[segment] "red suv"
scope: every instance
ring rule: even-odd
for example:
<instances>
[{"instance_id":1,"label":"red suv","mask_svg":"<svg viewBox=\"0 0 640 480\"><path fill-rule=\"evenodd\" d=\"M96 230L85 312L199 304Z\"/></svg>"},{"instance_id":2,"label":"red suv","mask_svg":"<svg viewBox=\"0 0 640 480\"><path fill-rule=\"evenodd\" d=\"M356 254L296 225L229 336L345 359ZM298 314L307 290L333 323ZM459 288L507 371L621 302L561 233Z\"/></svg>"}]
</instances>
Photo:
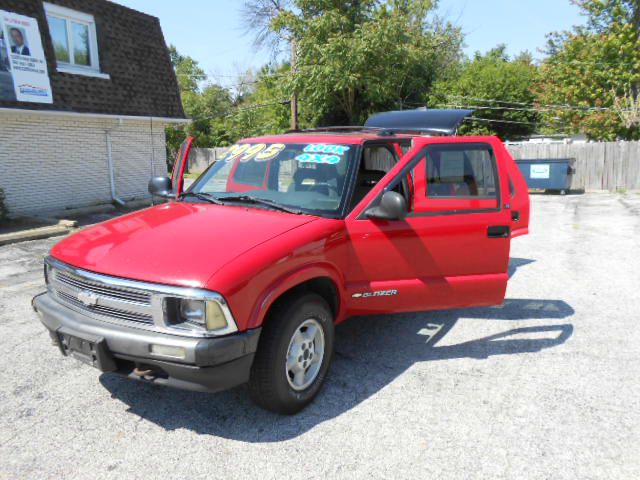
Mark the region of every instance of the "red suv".
<instances>
[{"instance_id":1,"label":"red suv","mask_svg":"<svg viewBox=\"0 0 640 480\"><path fill-rule=\"evenodd\" d=\"M335 325L352 316L501 304L504 298L511 239L528 232L529 200L525 181L501 141L495 137L451 136L468 111L438 111L422 110L377 114L362 128L332 128L243 140L230 148L225 158L212 165L184 192L183 177L192 141L188 138L179 154L172 178L152 178L149 192L172 201L84 229L55 245L45 263L47 291L34 298L33 305L60 351L107 372L116 372L142 381L204 391L218 391L248 382L250 395L261 406L280 413L296 413L312 400L323 384L332 357Z\"/></svg>"}]
</instances>

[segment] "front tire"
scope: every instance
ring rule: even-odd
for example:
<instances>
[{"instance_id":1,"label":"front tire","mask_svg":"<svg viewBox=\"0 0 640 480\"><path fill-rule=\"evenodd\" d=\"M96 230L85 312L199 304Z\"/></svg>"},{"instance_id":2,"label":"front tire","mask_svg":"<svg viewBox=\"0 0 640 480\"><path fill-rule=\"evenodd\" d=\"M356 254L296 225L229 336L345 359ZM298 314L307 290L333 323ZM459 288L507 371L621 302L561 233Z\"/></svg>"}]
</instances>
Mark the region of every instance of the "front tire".
<instances>
[{"instance_id":1,"label":"front tire","mask_svg":"<svg viewBox=\"0 0 640 480\"><path fill-rule=\"evenodd\" d=\"M273 309L266 320L251 371L249 383L249 391L254 402L266 409L277 413L288 414L297 413L312 401L322 386L332 358L334 339L334 320L331 310L323 298L315 294L305 294L289 304L284 304Z\"/></svg>"}]
</instances>

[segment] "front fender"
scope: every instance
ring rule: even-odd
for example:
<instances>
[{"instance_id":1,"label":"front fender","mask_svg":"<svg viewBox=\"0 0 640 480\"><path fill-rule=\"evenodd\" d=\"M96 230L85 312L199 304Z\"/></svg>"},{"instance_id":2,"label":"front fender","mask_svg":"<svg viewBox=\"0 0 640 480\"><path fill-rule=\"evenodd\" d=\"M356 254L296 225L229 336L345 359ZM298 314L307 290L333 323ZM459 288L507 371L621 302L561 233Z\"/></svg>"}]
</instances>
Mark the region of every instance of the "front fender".
<instances>
[{"instance_id":1,"label":"front fender","mask_svg":"<svg viewBox=\"0 0 640 480\"><path fill-rule=\"evenodd\" d=\"M280 295L296 285L313 278L328 277L335 285L341 300L345 299L343 271L346 267L348 255L348 241L342 220L330 219L317 219L297 228L293 229L257 246L235 259L217 272L209 279L207 288L222 294L226 299L241 331L261 325L267 310ZM341 310L340 315L345 316Z\"/></svg>"},{"instance_id":2,"label":"front fender","mask_svg":"<svg viewBox=\"0 0 640 480\"><path fill-rule=\"evenodd\" d=\"M248 328L255 328L261 326L269 309L278 298L291 289L308 281L319 278L327 278L332 281L338 294L338 311L334 322L339 323L345 319L346 315L345 304L346 292L344 286L344 278L340 271L333 265L327 262L320 263L308 264L303 266L280 277L266 288L256 301L248 322Z\"/></svg>"}]
</instances>

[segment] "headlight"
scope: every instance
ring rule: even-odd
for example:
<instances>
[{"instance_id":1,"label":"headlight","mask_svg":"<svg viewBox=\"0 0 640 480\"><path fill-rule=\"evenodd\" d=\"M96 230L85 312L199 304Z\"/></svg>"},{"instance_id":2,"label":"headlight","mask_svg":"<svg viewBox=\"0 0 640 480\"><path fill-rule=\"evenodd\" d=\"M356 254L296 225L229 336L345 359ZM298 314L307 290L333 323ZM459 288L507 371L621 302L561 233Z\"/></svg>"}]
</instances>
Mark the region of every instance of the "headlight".
<instances>
[{"instance_id":1,"label":"headlight","mask_svg":"<svg viewBox=\"0 0 640 480\"><path fill-rule=\"evenodd\" d=\"M188 323L192 323L198 325L205 326L206 312L205 302L200 300L182 299L180 302L180 316L182 320Z\"/></svg>"},{"instance_id":2,"label":"headlight","mask_svg":"<svg viewBox=\"0 0 640 480\"><path fill-rule=\"evenodd\" d=\"M229 327L225 314L220 304L216 301L207 300L179 299L179 321L195 326L200 327L213 332Z\"/></svg>"},{"instance_id":3,"label":"headlight","mask_svg":"<svg viewBox=\"0 0 640 480\"><path fill-rule=\"evenodd\" d=\"M51 272L51 268L49 264L45 263L44 266L44 273L45 285L48 286Z\"/></svg>"}]
</instances>

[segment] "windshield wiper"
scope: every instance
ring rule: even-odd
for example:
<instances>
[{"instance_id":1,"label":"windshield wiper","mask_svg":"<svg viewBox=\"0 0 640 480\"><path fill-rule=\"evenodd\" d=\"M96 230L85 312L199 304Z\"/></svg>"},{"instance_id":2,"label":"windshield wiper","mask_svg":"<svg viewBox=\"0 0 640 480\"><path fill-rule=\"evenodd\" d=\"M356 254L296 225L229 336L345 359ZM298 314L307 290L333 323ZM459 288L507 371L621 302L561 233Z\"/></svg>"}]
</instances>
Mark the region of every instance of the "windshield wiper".
<instances>
[{"instance_id":1,"label":"windshield wiper","mask_svg":"<svg viewBox=\"0 0 640 480\"><path fill-rule=\"evenodd\" d=\"M235 196L229 196L219 197L215 198L219 201L224 202L230 201L231 202L249 203L261 205L266 206L273 209L299 215L304 213L303 211L297 209L284 206L272 201L265 199L257 197L246 195L237 195Z\"/></svg>"},{"instance_id":2,"label":"windshield wiper","mask_svg":"<svg viewBox=\"0 0 640 480\"><path fill-rule=\"evenodd\" d=\"M180 199L186 198L191 196L212 204L221 205L224 203L217 198L208 194L199 192L185 192L180 195Z\"/></svg>"}]
</instances>

